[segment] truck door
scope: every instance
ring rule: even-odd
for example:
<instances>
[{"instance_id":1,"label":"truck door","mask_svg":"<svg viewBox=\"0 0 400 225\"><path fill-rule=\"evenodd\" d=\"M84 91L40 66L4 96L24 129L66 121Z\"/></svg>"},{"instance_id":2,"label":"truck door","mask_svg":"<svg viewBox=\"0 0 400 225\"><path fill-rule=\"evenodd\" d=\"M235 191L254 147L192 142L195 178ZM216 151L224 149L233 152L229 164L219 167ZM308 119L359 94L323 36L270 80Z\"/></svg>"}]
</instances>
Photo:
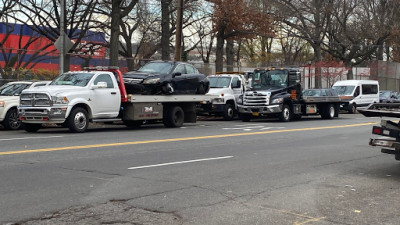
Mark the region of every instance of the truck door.
<instances>
[{"instance_id":1,"label":"truck door","mask_svg":"<svg viewBox=\"0 0 400 225\"><path fill-rule=\"evenodd\" d=\"M241 81L238 77L233 77L231 81L231 86L233 93L233 94L235 98L235 102L237 102L238 99L241 94L243 94L243 89Z\"/></svg>"},{"instance_id":2,"label":"truck door","mask_svg":"<svg viewBox=\"0 0 400 225\"><path fill-rule=\"evenodd\" d=\"M100 82L105 82L108 86L104 88L95 88L91 90L91 101L93 117L97 118L106 117L104 118L111 117L116 117L119 112L121 101L121 97L120 92L118 86L114 84L113 80L109 74L99 74L94 80L92 85L96 85Z\"/></svg>"}]
</instances>

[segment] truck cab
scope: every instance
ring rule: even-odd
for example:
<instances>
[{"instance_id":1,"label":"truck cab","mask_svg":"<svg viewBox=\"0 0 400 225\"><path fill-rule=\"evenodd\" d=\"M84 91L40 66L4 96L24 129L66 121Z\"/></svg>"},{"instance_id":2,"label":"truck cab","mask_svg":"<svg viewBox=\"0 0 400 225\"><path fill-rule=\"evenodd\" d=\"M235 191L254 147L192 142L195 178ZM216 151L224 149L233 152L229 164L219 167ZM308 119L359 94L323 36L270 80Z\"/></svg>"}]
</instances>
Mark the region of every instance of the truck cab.
<instances>
[{"instance_id":1,"label":"truck cab","mask_svg":"<svg viewBox=\"0 0 400 225\"><path fill-rule=\"evenodd\" d=\"M285 68L273 68L259 68L254 71L252 78L251 89L245 92L240 98L238 108L239 113L243 121L248 121L253 117L268 115L275 115L279 116L281 120L286 121L290 120L292 113L300 111L300 109L296 109L296 104L300 102L301 94L300 73L297 69Z\"/></svg>"},{"instance_id":2,"label":"truck cab","mask_svg":"<svg viewBox=\"0 0 400 225\"><path fill-rule=\"evenodd\" d=\"M246 89L246 79L242 74L238 73L233 74L225 73L221 73L219 74L207 76L210 84L210 88L207 94L213 96L218 96L213 99L211 103L201 105L201 113L207 113L210 115L221 115L226 120L233 120L237 112L237 101Z\"/></svg>"},{"instance_id":3,"label":"truck cab","mask_svg":"<svg viewBox=\"0 0 400 225\"><path fill-rule=\"evenodd\" d=\"M249 121L255 117L278 117L282 122L287 122L293 119L300 119L302 115L311 115L318 114L325 119L331 119L338 116L340 100L339 96L328 96L310 97L304 98L302 95L302 89L300 81L301 78L299 70L295 68L273 68L260 68L255 70L252 77L252 82L251 89L247 91L239 98L238 105L238 109L239 115L243 121Z\"/></svg>"}]
</instances>

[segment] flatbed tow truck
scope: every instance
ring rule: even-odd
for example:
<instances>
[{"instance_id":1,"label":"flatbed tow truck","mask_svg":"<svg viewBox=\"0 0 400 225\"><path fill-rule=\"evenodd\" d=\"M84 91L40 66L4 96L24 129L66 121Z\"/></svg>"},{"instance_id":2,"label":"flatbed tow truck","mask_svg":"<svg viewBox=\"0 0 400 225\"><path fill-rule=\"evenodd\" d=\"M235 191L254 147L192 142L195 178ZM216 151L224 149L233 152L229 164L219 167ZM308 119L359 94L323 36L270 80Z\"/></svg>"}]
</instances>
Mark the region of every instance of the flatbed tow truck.
<instances>
[{"instance_id":1,"label":"flatbed tow truck","mask_svg":"<svg viewBox=\"0 0 400 225\"><path fill-rule=\"evenodd\" d=\"M394 118L400 118L400 103L374 103L365 108L361 108L357 109L360 113L367 117L388 117L394 119L381 119L380 126L373 126L372 130L372 134L382 136L378 138L370 138L369 145L374 146L382 147L381 152L388 154L393 154L396 160L400 160L400 122Z\"/></svg>"}]
</instances>

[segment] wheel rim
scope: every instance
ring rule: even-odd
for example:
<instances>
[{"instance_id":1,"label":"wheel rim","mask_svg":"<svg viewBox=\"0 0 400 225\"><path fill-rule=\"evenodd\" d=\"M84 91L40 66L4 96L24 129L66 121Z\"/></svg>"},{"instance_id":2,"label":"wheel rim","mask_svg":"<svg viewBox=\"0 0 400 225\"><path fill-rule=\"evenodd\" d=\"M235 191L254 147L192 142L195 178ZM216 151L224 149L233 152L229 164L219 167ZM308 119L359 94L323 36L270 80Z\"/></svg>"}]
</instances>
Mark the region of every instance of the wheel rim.
<instances>
[{"instance_id":1,"label":"wheel rim","mask_svg":"<svg viewBox=\"0 0 400 225\"><path fill-rule=\"evenodd\" d=\"M87 123L86 117L84 113L80 112L79 112L75 115L74 120L75 127L78 129L82 129L85 128L85 127Z\"/></svg>"},{"instance_id":2,"label":"wheel rim","mask_svg":"<svg viewBox=\"0 0 400 225\"><path fill-rule=\"evenodd\" d=\"M179 111L177 111L174 115L174 120L175 124L181 123L180 122L182 117L182 113Z\"/></svg>"},{"instance_id":3,"label":"wheel rim","mask_svg":"<svg viewBox=\"0 0 400 225\"><path fill-rule=\"evenodd\" d=\"M18 114L15 112L13 113L11 113L9 117L9 125L11 129L17 129L19 128L21 123L18 118Z\"/></svg>"},{"instance_id":4,"label":"wheel rim","mask_svg":"<svg viewBox=\"0 0 400 225\"><path fill-rule=\"evenodd\" d=\"M283 116L285 120L289 120L290 112L288 108L284 108L283 115Z\"/></svg>"},{"instance_id":5,"label":"wheel rim","mask_svg":"<svg viewBox=\"0 0 400 225\"><path fill-rule=\"evenodd\" d=\"M230 118L232 118L234 113L234 111L230 106L227 110L227 116Z\"/></svg>"},{"instance_id":6,"label":"wheel rim","mask_svg":"<svg viewBox=\"0 0 400 225\"><path fill-rule=\"evenodd\" d=\"M329 113L330 117L333 118L335 114L335 110L334 107L331 106L329 110L330 110Z\"/></svg>"}]
</instances>

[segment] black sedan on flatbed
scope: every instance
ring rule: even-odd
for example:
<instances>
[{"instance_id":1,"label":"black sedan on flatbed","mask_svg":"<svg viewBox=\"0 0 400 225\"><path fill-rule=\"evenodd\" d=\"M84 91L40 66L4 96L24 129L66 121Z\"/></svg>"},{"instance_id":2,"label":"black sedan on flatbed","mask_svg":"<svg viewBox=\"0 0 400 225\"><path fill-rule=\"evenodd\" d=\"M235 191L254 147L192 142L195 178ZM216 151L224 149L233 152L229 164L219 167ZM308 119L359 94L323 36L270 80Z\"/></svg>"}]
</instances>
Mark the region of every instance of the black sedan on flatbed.
<instances>
[{"instance_id":1,"label":"black sedan on flatbed","mask_svg":"<svg viewBox=\"0 0 400 225\"><path fill-rule=\"evenodd\" d=\"M123 75L124 83L128 94L148 94L152 95L167 94L204 94L208 92L209 88L209 82L206 75L200 73L193 65L184 62L166 61L151 61L135 71L129 71Z\"/></svg>"}]
</instances>

